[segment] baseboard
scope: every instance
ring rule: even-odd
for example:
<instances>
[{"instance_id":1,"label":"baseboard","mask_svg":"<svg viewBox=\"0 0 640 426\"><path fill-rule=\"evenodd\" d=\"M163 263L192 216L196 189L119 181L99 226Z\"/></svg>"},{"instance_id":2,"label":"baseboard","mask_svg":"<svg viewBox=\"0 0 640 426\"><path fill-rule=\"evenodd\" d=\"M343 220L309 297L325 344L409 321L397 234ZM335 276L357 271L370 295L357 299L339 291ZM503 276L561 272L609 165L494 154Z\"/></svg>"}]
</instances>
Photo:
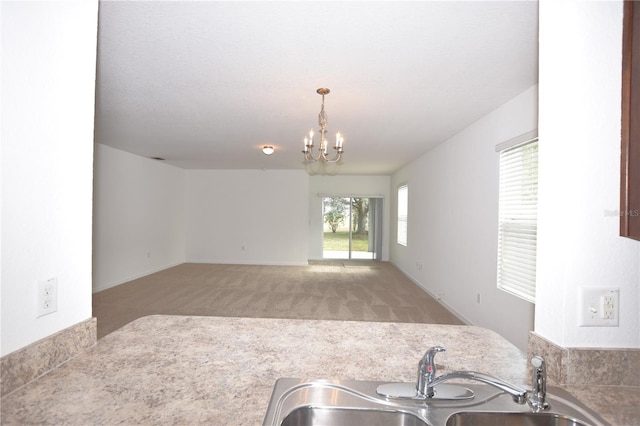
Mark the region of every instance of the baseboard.
<instances>
[{"instance_id":1,"label":"baseboard","mask_svg":"<svg viewBox=\"0 0 640 426\"><path fill-rule=\"evenodd\" d=\"M185 263L206 264L233 265L245 265L268 266L307 266L309 265L308 261L292 262L257 261L234 261L222 260L200 259L190 259L180 262L164 266L163 267L147 271L143 273L137 274L115 281L106 284L96 285L91 292L96 293L144 277Z\"/></svg>"},{"instance_id":2,"label":"baseboard","mask_svg":"<svg viewBox=\"0 0 640 426\"><path fill-rule=\"evenodd\" d=\"M267 266L308 266L308 261L300 262L285 262L263 261L241 261L219 260L213 260L191 259L192 260L187 260L183 263L209 264L228 265L244 265Z\"/></svg>"},{"instance_id":3,"label":"baseboard","mask_svg":"<svg viewBox=\"0 0 640 426\"><path fill-rule=\"evenodd\" d=\"M97 318L91 318L60 331L0 358L0 396L3 397L15 391L30 382L65 363L96 344L97 338Z\"/></svg>"},{"instance_id":4,"label":"baseboard","mask_svg":"<svg viewBox=\"0 0 640 426\"><path fill-rule=\"evenodd\" d=\"M409 274L401 269L398 265L390 261L398 270L410 280L424 291L433 298L453 315L462 322L467 325L476 325L459 313L449 305L440 299L439 299L437 295L433 293L425 286L419 281Z\"/></svg>"},{"instance_id":5,"label":"baseboard","mask_svg":"<svg viewBox=\"0 0 640 426\"><path fill-rule=\"evenodd\" d=\"M180 262L175 263L167 265L147 271L143 273L137 274L121 279L104 284L98 284L93 288L92 293L96 293L128 282L137 279L177 266L187 262L180 261Z\"/></svg>"}]
</instances>

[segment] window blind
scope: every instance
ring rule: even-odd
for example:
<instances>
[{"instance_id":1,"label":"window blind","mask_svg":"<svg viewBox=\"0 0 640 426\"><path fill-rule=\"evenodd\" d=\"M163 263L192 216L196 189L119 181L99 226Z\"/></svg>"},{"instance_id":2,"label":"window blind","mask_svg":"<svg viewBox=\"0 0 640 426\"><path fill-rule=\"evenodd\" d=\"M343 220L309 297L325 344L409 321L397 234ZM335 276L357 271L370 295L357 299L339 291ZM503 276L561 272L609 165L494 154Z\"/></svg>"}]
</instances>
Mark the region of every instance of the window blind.
<instances>
[{"instance_id":1,"label":"window blind","mask_svg":"<svg viewBox=\"0 0 640 426\"><path fill-rule=\"evenodd\" d=\"M408 203L408 189L407 185L403 185L398 188L398 212L397 235L397 243L406 246L407 244L407 239Z\"/></svg>"},{"instance_id":2,"label":"window blind","mask_svg":"<svg viewBox=\"0 0 640 426\"><path fill-rule=\"evenodd\" d=\"M534 140L500 151L499 204L498 259L498 288L513 294L533 303L535 302L536 272L537 218L538 183L538 139Z\"/></svg>"}]
</instances>

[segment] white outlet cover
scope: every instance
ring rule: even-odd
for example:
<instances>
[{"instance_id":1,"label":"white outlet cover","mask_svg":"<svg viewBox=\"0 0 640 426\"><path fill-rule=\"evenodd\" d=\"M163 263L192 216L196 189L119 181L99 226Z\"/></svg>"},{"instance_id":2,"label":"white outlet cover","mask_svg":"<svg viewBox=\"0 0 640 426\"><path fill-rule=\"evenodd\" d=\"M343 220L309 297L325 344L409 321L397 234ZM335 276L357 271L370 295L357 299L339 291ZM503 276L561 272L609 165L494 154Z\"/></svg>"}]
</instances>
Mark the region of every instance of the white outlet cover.
<instances>
[{"instance_id":1,"label":"white outlet cover","mask_svg":"<svg viewBox=\"0 0 640 426\"><path fill-rule=\"evenodd\" d=\"M619 288L595 287L582 287L580 290L578 308L579 312L578 319L578 325L581 327L615 327L619 326ZM605 297L611 298L613 307L611 318L604 318L603 311L603 301Z\"/></svg>"},{"instance_id":2,"label":"white outlet cover","mask_svg":"<svg viewBox=\"0 0 640 426\"><path fill-rule=\"evenodd\" d=\"M38 281L37 310L37 317L41 317L57 311L57 278L52 278L42 281Z\"/></svg>"}]
</instances>

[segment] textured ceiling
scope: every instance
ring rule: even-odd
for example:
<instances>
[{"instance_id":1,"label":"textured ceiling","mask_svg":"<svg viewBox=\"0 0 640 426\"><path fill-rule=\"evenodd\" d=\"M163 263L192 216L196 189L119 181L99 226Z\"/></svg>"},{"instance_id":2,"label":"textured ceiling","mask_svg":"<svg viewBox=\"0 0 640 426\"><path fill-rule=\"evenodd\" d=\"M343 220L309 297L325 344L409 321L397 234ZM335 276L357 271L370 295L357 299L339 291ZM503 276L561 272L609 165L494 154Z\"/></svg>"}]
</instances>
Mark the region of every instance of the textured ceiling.
<instances>
[{"instance_id":1,"label":"textured ceiling","mask_svg":"<svg viewBox=\"0 0 640 426\"><path fill-rule=\"evenodd\" d=\"M320 86L332 89L325 101L330 136L340 130L345 136L345 152L340 174L390 174L538 82L538 3L531 1L359 2L131 1L104 1L100 2L96 107L96 142L147 157L164 157L167 163L186 168L249 169L304 169L301 151L303 137L312 127L316 129L321 97L315 92ZM264 156L259 148L268 143L277 149L272 156Z\"/></svg>"}]
</instances>

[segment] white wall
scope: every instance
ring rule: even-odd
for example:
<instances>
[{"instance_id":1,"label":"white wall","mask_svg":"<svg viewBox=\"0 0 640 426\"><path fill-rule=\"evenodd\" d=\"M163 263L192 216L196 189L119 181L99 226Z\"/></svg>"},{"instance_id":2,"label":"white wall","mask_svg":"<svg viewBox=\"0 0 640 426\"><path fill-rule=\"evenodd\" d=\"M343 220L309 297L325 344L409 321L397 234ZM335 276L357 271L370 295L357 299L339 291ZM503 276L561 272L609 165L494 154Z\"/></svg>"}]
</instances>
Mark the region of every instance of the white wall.
<instances>
[{"instance_id":1,"label":"white wall","mask_svg":"<svg viewBox=\"0 0 640 426\"><path fill-rule=\"evenodd\" d=\"M93 290L98 291L185 262L185 170L150 159L135 155L100 144L95 144L94 219Z\"/></svg>"},{"instance_id":2,"label":"white wall","mask_svg":"<svg viewBox=\"0 0 640 426\"><path fill-rule=\"evenodd\" d=\"M1 303L2 309L1 352L3 356L47 336L91 317L91 234L93 129L98 1L84 0L73 2L1 2L2 34L2 146ZM58 278L57 312L37 318L37 281Z\"/></svg>"},{"instance_id":3,"label":"white wall","mask_svg":"<svg viewBox=\"0 0 640 426\"><path fill-rule=\"evenodd\" d=\"M448 140L428 152L393 175L391 181L392 198L391 227L391 261L431 294L440 297L443 303L469 323L493 329L522 349L526 348L528 331L533 329L533 305L496 288L499 154L494 150L497 144L533 130L537 128L537 86L534 86ZM406 247L397 244L397 186L407 182L409 193L408 228L408 243ZM479 293L480 303L476 302Z\"/></svg>"},{"instance_id":4,"label":"white wall","mask_svg":"<svg viewBox=\"0 0 640 426\"><path fill-rule=\"evenodd\" d=\"M309 178L309 187L308 191L309 203L309 259L319 260L323 258L323 233L322 198L317 194L325 194L333 196L343 196L348 197L362 195L372 196L377 195L383 195L383 210L382 261L389 261L389 223L390 201L389 194L390 176L323 176L317 175Z\"/></svg>"},{"instance_id":5,"label":"white wall","mask_svg":"<svg viewBox=\"0 0 640 426\"><path fill-rule=\"evenodd\" d=\"M186 258L188 262L281 265L306 265L308 258L308 176L304 171L280 170L187 170L186 175Z\"/></svg>"},{"instance_id":6,"label":"white wall","mask_svg":"<svg viewBox=\"0 0 640 426\"><path fill-rule=\"evenodd\" d=\"M640 242L619 237L619 218L609 213L619 209L619 178L620 156L622 2L573 2L549 0L540 2L540 146L538 289L535 328L538 333L565 347L640 347L640 273L639 262ZM577 327L579 288L583 286L588 287L612 286L620 289L620 327Z\"/></svg>"}]
</instances>

